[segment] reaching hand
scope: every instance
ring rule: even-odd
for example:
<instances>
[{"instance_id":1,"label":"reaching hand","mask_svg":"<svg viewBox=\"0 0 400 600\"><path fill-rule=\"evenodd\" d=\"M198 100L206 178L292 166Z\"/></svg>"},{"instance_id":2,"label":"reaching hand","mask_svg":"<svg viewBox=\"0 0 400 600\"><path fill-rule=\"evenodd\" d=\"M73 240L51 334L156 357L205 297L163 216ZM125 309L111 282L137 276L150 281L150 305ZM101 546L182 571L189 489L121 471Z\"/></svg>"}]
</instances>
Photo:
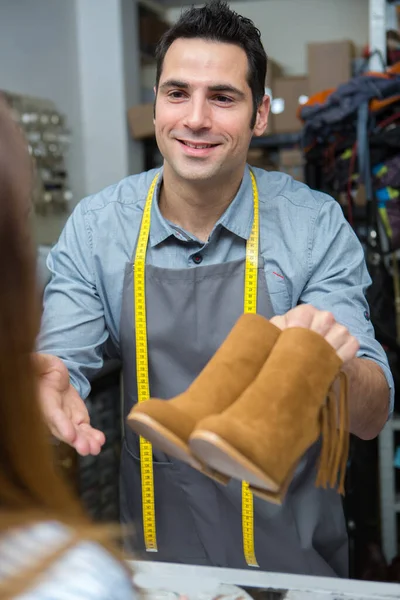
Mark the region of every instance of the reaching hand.
<instances>
[{"instance_id":1,"label":"reaching hand","mask_svg":"<svg viewBox=\"0 0 400 600\"><path fill-rule=\"evenodd\" d=\"M89 454L98 455L106 438L102 432L91 427L88 412L84 402L70 382L68 370L62 360L52 355L38 353L33 355L34 364L39 378L39 400L46 421L53 435L75 448L78 453L84 456Z\"/></svg>"}]
</instances>

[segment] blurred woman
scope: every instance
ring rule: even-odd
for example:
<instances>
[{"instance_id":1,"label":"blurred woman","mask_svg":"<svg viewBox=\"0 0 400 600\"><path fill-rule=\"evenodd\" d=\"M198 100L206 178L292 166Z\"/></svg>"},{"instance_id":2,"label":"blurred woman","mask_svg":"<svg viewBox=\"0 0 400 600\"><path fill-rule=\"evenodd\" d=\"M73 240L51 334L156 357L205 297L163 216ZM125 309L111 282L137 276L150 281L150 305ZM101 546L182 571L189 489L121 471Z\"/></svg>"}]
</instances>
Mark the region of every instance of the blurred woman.
<instances>
[{"instance_id":1,"label":"blurred woman","mask_svg":"<svg viewBox=\"0 0 400 600\"><path fill-rule=\"evenodd\" d=\"M48 432L43 422L37 399L37 371L40 367L33 355L40 319L40 310L35 269L35 253L31 237L28 217L30 206L32 165L23 138L4 104L0 103L0 404L0 600L19 598L27 600L112 599L134 598L130 573L119 559L108 530L91 524L77 500L56 470Z\"/></svg>"}]
</instances>

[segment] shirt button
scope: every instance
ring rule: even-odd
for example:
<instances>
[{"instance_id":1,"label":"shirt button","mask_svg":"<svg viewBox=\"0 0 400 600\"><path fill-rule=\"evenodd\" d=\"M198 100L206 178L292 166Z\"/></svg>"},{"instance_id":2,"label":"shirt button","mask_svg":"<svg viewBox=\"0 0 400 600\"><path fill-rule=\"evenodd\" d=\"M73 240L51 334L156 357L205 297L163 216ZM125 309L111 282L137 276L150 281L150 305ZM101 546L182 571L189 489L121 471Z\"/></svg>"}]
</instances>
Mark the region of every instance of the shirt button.
<instances>
[{"instance_id":1,"label":"shirt button","mask_svg":"<svg viewBox=\"0 0 400 600\"><path fill-rule=\"evenodd\" d=\"M192 256L192 259L195 264L199 264L201 263L203 259L202 255L198 254Z\"/></svg>"}]
</instances>

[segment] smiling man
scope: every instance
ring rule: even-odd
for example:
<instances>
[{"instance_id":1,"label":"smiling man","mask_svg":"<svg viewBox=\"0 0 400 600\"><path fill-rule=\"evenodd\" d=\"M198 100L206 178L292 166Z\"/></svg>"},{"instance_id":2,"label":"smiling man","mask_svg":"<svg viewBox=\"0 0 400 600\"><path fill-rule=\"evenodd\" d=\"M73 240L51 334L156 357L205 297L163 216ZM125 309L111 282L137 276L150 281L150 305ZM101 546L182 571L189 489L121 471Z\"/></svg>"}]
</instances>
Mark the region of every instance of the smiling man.
<instances>
[{"instance_id":1,"label":"smiling man","mask_svg":"<svg viewBox=\"0 0 400 600\"><path fill-rule=\"evenodd\" d=\"M155 123L157 144L165 160L159 205L162 213L165 217L197 237L205 243L217 221L231 203L243 179L244 163L252 136L262 134L266 128L269 108L269 98L264 95L264 69L250 77L257 96L254 104L252 90L249 84L249 61L242 47L210 39L194 38L176 38L165 52L171 39L167 36L160 44L158 56L165 55L159 69L156 92ZM203 202L205 191L207 195L207 202Z\"/></svg>"},{"instance_id":2,"label":"smiling man","mask_svg":"<svg viewBox=\"0 0 400 600\"><path fill-rule=\"evenodd\" d=\"M374 337L364 293L370 283L361 246L335 201L282 174L249 168L245 161L252 136L262 136L267 124L270 100L264 93L267 59L258 31L251 21L236 14L222 1L187 10L159 42L155 110L156 141L164 158L163 169L132 176L82 201L75 209L47 263L53 276L46 290L38 366L42 407L53 434L75 447L80 454L99 454L105 435L91 427L84 401L90 390L89 380L103 365L105 343L123 362L125 417L149 384L151 396L168 399L186 390L225 339L244 309L246 255L258 261L257 311L283 329L293 326L310 328L324 337L343 359L349 383L350 431L364 440L378 435L393 405L393 383L384 352ZM314 486L318 447L312 447L303 458L281 506L255 498L249 513L243 508L241 483L233 480L226 487L154 448L152 464L132 430L125 430L121 467L121 520L136 524L132 547L137 557L145 549L158 552L144 556L160 560L239 568L257 565L264 570L334 576L347 574L347 537L340 496L333 490L318 489ZM259 240L259 255L251 255L251 237ZM248 546L253 547L253 559L249 559Z\"/></svg>"}]
</instances>

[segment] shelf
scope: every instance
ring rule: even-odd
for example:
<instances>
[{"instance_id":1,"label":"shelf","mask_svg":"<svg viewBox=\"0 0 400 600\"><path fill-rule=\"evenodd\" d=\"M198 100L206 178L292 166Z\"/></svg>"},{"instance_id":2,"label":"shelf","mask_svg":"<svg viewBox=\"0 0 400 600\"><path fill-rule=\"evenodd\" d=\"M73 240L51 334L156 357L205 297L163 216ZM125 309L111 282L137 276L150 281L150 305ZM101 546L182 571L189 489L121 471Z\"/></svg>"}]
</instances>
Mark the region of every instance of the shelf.
<instances>
[{"instance_id":1,"label":"shelf","mask_svg":"<svg viewBox=\"0 0 400 600\"><path fill-rule=\"evenodd\" d=\"M276 134L272 134L265 136L252 138L250 148L276 148L286 146L292 146L300 143L301 137L301 132L296 132L292 133Z\"/></svg>"}]
</instances>

